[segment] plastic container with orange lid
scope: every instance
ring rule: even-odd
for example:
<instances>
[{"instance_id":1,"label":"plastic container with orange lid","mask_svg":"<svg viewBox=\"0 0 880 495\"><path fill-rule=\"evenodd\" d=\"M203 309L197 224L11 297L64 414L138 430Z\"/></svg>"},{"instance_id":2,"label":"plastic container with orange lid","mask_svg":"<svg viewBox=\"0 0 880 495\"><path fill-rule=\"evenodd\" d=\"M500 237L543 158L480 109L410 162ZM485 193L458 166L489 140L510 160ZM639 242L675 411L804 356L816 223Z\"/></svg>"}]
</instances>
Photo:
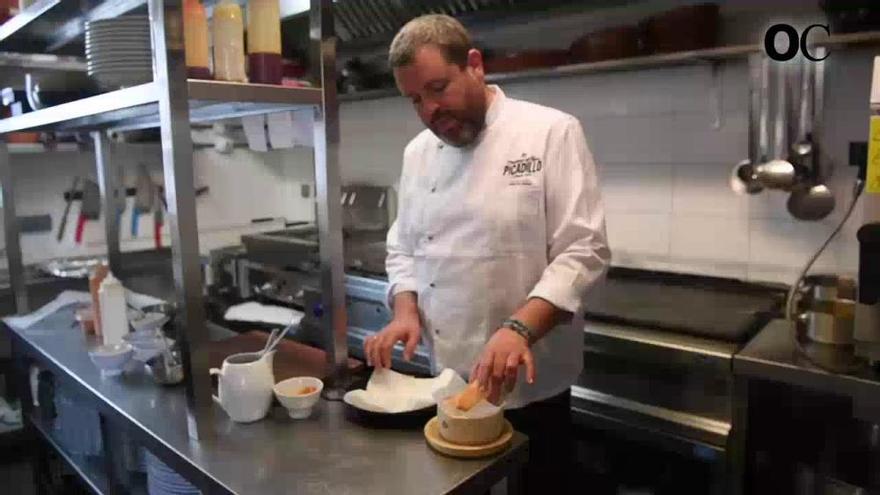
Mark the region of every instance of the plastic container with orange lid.
<instances>
[{"instance_id":1,"label":"plastic container with orange lid","mask_svg":"<svg viewBox=\"0 0 880 495\"><path fill-rule=\"evenodd\" d=\"M208 23L205 9L199 0L185 0L183 8L184 18L184 33L185 55L188 77L200 79L212 79L210 66Z\"/></svg>"}]
</instances>

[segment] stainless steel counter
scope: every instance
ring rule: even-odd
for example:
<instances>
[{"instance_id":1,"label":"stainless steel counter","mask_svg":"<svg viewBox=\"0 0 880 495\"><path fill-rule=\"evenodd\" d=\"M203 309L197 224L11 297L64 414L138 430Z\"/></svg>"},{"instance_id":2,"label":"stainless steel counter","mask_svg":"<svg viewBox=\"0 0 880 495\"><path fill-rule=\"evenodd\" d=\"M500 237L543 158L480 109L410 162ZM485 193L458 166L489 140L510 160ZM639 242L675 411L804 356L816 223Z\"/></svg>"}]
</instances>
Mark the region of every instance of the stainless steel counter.
<instances>
[{"instance_id":1,"label":"stainless steel counter","mask_svg":"<svg viewBox=\"0 0 880 495\"><path fill-rule=\"evenodd\" d=\"M880 374L865 365L848 373L834 373L821 369L799 354L792 340L792 324L785 320L773 320L738 353L734 357L733 369L736 376L748 379L760 379L784 383L794 386L830 394L852 397L855 415L863 415L876 421L880 420Z\"/></svg>"},{"instance_id":2,"label":"stainless steel counter","mask_svg":"<svg viewBox=\"0 0 880 495\"><path fill-rule=\"evenodd\" d=\"M345 420L342 403L321 401L311 419L296 421L288 419L283 409L275 408L266 419L252 424L235 424L215 405L213 424L217 436L194 443L187 436L184 388L159 388L140 372L130 373L118 378L103 378L87 356L87 341L77 329L72 328L72 309L64 309L26 330L14 330L3 324L2 329L12 333L17 351L31 357L55 373L59 380L69 381L83 390L110 422L124 428L165 463L175 469L206 493L266 494L299 493L322 493L345 494L480 493L507 476L514 474L527 458L527 438L516 433L511 449L496 457L478 460L457 460L437 454L427 445L420 431L371 430Z\"/></svg>"}]
</instances>

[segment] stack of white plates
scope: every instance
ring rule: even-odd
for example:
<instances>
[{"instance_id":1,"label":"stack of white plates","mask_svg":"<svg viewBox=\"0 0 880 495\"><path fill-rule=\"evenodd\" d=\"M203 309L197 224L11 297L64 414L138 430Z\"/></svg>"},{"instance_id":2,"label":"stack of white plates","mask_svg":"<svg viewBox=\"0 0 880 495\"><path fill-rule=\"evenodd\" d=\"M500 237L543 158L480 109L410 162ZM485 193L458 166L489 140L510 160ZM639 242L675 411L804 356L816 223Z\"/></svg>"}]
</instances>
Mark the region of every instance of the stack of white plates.
<instances>
[{"instance_id":1,"label":"stack of white plates","mask_svg":"<svg viewBox=\"0 0 880 495\"><path fill-rule=\"evenodd\" d=\"M146 449L144 456L146 461L147 481L147 490L150 495L201 495L200 491L173 470L163 463Z\"/></svg>"},{"instance_id":2,"label":"stack of white plates","mask_svg":"<svg viewBox=\"0 0 880 495\"><path fill-rule=\"evenodd\" d=\"M153 77L153 70L149 21L147 16L131 16L113 18L86 22L85 46L88 74L105 88L112 89L140 84L151 81Z\"/></svg>"}]
</instances>

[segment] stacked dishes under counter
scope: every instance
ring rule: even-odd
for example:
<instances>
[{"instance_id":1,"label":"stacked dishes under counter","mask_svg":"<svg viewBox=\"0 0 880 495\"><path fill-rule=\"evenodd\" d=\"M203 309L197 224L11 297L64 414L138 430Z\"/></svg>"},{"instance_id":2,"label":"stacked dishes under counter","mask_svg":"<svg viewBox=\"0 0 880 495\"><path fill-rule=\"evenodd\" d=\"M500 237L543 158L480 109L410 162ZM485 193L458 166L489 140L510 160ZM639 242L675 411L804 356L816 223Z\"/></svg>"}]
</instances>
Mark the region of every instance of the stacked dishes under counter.
<instances>
[{"instance_id":1,"label":"stacked dishes under counter","mask_svg":"<svg viewBox=\"0 0 880 495\"><path fill-rule=\"evenodd\" d=\"M724 491L729 483L732 469L730 451L734 441L736 403L732 372L733 356L780 310L785 288L744 283L732 280L614 268L605 284L588 297L585 331L584 370L571 392L574 421L586 431L602 431L610 437L643 446L638 455L652 450L660 463L673 458L691 460L693 465L704 469L705 474L700 491ZM633 477L634 471L607 458L601 460L617 483ZM647 487L652 485L642 470L634 476ZM596 464L595 449L582 462ZM691 489L695 487L665 485L665 489ZM670 476L658 469L657 477Z\"/></svg>"}]
</instances>

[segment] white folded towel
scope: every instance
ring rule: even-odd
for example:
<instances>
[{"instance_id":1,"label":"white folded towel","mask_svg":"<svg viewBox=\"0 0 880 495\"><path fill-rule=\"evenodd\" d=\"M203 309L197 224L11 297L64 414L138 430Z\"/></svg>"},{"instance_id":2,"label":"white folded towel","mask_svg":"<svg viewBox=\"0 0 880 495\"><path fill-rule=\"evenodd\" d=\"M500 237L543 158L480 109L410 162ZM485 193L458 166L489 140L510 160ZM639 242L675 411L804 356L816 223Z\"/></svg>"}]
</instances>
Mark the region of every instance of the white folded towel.
<instances>
[{"instance_id":1,"label":"white folded towel","mask_svg":"<svg viewBox=\"0 0 880 495\"><path fill-rule=\"evenodd\" d=\"M281 325L285 326L292 323L298 324L304 316L304 313L295 309L269 305L265 305L255 302L247 302L241 304L235 305L228 308L224 315L224 319L228 321L257 322Z\"/></svg>"},{"instance_id":2,"label":"white folded towel","mask_svg":"<svg viewBox=\"0 0 880 495\"><path fill-rule=\"evenodd\" d=\"M365 389L353 390L345 394L344 401L350 405L366 411L381 413L400 413L413 411L436 405L435 392L442 389L461 388L467 385L462 378L452 369L445 369L435 378L417 378L386 369L375 369Z\"/></svg>"}]
</instances>

